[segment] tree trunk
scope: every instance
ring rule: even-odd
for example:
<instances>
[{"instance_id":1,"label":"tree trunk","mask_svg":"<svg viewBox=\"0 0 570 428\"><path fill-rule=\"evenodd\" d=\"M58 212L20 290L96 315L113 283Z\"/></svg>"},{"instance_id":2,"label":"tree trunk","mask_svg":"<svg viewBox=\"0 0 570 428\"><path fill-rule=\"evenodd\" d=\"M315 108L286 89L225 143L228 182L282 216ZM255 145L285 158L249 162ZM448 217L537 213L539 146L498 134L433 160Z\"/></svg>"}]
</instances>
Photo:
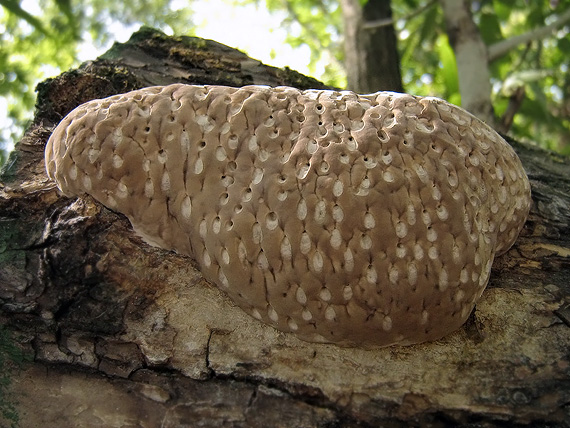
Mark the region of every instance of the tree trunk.
<instances>
[{"instance_id":1,"label":"tree trunk","mask_svg":"<svg viewBox=\"0 0 570 428\"><path fill-rule=\"evenodd\" d=\"M366 23L385 19L390 21L392 17L390 2L383 0L369 0L363 8L358 0L341 0L343 14L344 26L345 67L347 73L348 89L361 93L369 93L381 90L403 92L400 71L400 64L395 33L392 23L372 28L365 28Z\"/></svg>"},{"instance_id":2,"label":"tree trunk","mask_svg":"<svg viewBox=\"0 0 570 428\"><path fill-rule=\"evenodd\" d=\"M459 86L462 107L490 125L495 127L495 118L491 98L491 86L487 52L487 48L472 17L470 8L471 0L441 0L446 24L446 29L450 43L455 53L459 79Z\"/></svg>"},{"instance_id":3,"label":"tree trunk","mask_svg":"<svg viewBox=\"0 0 570 428\"><path fill-rule=\"evenodd\" d=\"M129 221L90 199L71 199L60 196L44 172L43 148L52 130L65 114L84 101L146 86L176 82L233 85L260 84L323 88L322 84L291 71L267 67L241 53L213 42L194 38L170 38L151 30L143 30L95 61L39 85L37 117L15 151L0 183L0 318L6 330L0 329L0 363L15 356L8 345L15 340L31 359L18 370L0 366L3 380L11 381L10 394L0 398L0 411L13 402L23 427L185 427L275 427L472 426L503 426L524 425L569 427L570 411L570 193L568 160L512 142L528 171L535 201L528 222L513 249L495 261L489 286L465 327L436 343L370 350L306 343L258 322L233 305L221 291L205 282L188 258L148 246L132 232ZM0 425L5 426L16 418L11 414Z\"/></svg>"}]
</instances>

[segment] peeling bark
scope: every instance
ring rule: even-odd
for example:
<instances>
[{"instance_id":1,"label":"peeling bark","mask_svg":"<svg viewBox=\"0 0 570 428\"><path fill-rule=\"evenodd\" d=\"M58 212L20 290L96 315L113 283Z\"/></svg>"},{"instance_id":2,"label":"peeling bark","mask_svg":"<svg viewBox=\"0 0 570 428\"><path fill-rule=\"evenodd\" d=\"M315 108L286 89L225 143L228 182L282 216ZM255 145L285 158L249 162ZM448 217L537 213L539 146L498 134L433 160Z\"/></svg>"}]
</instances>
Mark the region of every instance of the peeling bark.
<instances>
[{"instance_id":1,"label":"peeling bark","mask_svg":"<svg viewBox=\"0 0 570 428\"><path fill-rule=\"evenodd\" d=\"M61 198L44 172L43 149L53 127L68 111L87 100L146 86L176 82L241 85L250 83L320 88L324 85L291 71L271 68L214 42L190 38L173 38L145 29L98 59L40 85L36 119L16 149L0 185L0 320L11 330L34 361L12 374L12 400L17 403L22 426L64 427L85 426L243 427L288 426L294 427L373 426L527 426L569 427L570 412L570 162L551 153L512 142L528 172L533 192L533 207L528 222L513 249L495 261L489 286L466 325L455 333L439 341L415 346L366 350L307 343L262 324L246 315L216 288L205 282L188 258L147 246L133 233L127 220L90 199Z\"/></svg>"}]
</instances>

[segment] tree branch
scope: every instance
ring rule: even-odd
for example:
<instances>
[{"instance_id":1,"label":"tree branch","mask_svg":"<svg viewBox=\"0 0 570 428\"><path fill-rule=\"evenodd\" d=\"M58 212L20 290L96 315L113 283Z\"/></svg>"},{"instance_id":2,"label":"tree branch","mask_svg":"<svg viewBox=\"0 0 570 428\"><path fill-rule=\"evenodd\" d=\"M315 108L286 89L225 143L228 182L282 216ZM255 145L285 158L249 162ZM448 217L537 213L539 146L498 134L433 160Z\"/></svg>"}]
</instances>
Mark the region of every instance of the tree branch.
<instances>
[{"instance_id":1,"label":"tree branch","mask_svg":"<svg viewBox=\"0 0 570 428\"><path fill-rule=\"evenodd\" d=\"M554 30L570 21L570 9L559 15L559 16L555 21L550 24L510 38L498 42L488 47L488 60L491 61L495 60L504 55L512 49L517 46L534 40L541 39L551 34Z\"/></svg>"},{"instance_id":2,"label":"tree branch","mask_svg":"<svg viewBox=\"0 0 570 428\"><path fill-rule=\"evenodd\" d=\"M382 27L393 25L395 22L394 18L388 18L383 19L365 22L362 27L362 28L366 30L370 30ZM427 10L437 2L437 0L430 0L423 6L409 13L398 19L408 20L411 19Z\"/></svg>"},{"instance_id":3,"label":"tree branch","mask_svg":"<svg viewBox=\"0 0 570 428\"><path fill-rule=\"evenodd\" d=\"M293 18L293 20L297 22L307 32L307 36L311 38L316 46L319 46L324 49L323 44L322 46L321 38L310 23L303 20L301 18L291 1L282 1L282 6ZM330 61L334 64L341 70L345 70L345 65L340 62L331 54ZM323 13L325 17L329 13L322 3L323 2L319 2L319 7ZM310 47L312 51L313 49L310 44L306 43Z\"/></svg>"},{"instance_id":4,"label":"tree branch","mask_svg":"<svg viewBox=\"0 0 570 428\"><path fill-rule=\"evenodd\" d=\"M491 126L495 126L495 119L491 97L492 88L490 81L491 77L487 61L487 50L478 28L473 19L471 12L471 0L440 0L446 25L446 31L451 46L455 54L459 79L459 91L461 95L461 106Z\"/></svg>"},{"instance_id":5,"label":"tree branch","mask_svg":"<svg viewBox=\"0 0 570 428\"><path fill-rule=\"evenodd\" d=\"M507 108L505 112L502 116L496 130L501 133L505 134L509 131L512 126L516 112L520 109L525 98L526 91L524 86L519 86L515 91L513 95L509 99L509 103Z\"/></svg>"},{"instance_id":6,"label":"tree branch","mask_svg":"<svg viewBox=\"0 0 570 428\"><path fill-rule=\"evenodd\" d=\"M11 13L24 20L36 29L45 35L50 36L50 33L45 29L40 20L23 9L17 1L13 0L0 0L0 6L2 6Z\"/></svg>"}]
</instances>

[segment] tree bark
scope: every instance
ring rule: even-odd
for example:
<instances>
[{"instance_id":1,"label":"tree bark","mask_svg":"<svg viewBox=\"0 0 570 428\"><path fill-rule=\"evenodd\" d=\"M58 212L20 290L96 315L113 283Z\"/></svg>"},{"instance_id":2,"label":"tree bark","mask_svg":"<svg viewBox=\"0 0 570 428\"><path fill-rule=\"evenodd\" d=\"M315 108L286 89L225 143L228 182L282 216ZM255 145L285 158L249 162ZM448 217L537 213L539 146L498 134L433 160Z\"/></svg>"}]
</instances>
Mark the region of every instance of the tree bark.
<instances>
[{"instance_id":1,"label":"tree bark","mask_svg":"<svg viewBox=\"0 0 570 428\"><path fill-rule=\"evenodd\" d=\"M495 261L489 286L465 327L440 341L413 346L371 350L307 343L263 325L236 308L222 292L205 282L190 259L146 245L132 231L128 220L90 199L62 198L44 172L43 148L51 132L64 115L82 102L146 86L176 82L232 85L261 84L324 88L320 83L289 70L273 69L215 42L192 38L172 38L148 29L136 33L128 43L116 45L103 57L39 85L37 118L21 141L2 177L0 187L0 320L31 360L19 370L0 369L12 381L9 399L15 403L21 426L64 427L143 427L226 426L230 427L435 426L510 426L525 425L567 427L570 420L570 251L570 161L512 141L531 179L534 204L528 221L514 248Z\"/></svg>"},{"instance_id":2,"label":"tree bark","mask_svg":"<svg viewBox=\"0 0 570 428\"><path fill-rule=\"evenodd\" d=\"M381 90L403 92L400 70L400 64L395 33L392 24L374 28L365 28L365 23L382 19L391 19L392 14L389 0L369 0L363 8L358 0L341 0L343 14L344 26L345 67L347 73L348 89L361 93L369 93Z\"/></svg>"},{"instance_id":3,"label":"tree bark","mask_svg":"<svg viewBox=\"0 0 570 428\"><path fill-rule=\"evenodd\" d=\"M477 26L473 20L470 8L471 0L441 0L446 25L446 29L450 43L455 53L459 79L459 86L462 107L490 125L495 127L495 118L491 98L491 89L490 75L487 54L487 49Z\"/></svg>"},{"instance_id":4,"label":"tree bark","mask_svg":"<svg viewBox=\"0 0 570 428\"><path fill-rule=\"evenodd\" d=\"M570 10L560 14L555 20L541 27L536 28L525 33L486 46L471 13L471 0L440 0L446 24L446 31L451 45L455 53L459 78L459 85L462 107L481 119L500 132L508 128L509 116L515 114L516 110L507 112L507 117L499 122L495 116L491 96L492 90L489 64L501 57L519 45L547 37L570 20ZM524 98L524 93L519 93L520 99L513 99L509 107L518 109Z\"/></svg>"}]
</instances>

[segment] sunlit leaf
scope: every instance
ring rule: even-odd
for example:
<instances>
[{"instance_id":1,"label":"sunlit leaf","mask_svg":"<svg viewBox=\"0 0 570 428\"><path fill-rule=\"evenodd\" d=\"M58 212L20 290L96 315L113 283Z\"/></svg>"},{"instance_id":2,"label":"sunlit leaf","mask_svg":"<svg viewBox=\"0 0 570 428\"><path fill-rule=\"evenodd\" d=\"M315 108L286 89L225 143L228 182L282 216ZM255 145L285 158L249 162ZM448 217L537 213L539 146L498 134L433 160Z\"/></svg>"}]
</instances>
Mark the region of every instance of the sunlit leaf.
<instances>
[{"instance_id":1,"label":"sunlit leaf","mask_svg":"<svg viewBox=\"0 0 570 428\"><path fill-rule=\"evenodd\" d=\"M455 54L449 43L447 36L442 34L438 38L436 44L436 49L439 55L442 66L441 67L440 73L443 78L443 81L445 85L446 92L445 96L449 98L453 95L459 93L459 84Z\"/></svg>"},{"instance_id":2,"label":"sunlit leaf","mask_svg":"<svg viewBox=\"0 0 570 428\"><path fill-rule=\"evenodd\" d=\"M493 13L482 13L480 17L479 30L484 42L489 45L503 38L501 32L499 21L497 15Z\"/></svg>"},{"instance_id":3,"label":"sunlit leaf","mask_svg":"<svg viewBox=\"0 0 570 428\"><path fill-rule=\"evenodd\" d=\"M24 20L34 27L37 30L45 34L49 34L42 24L41 20L34 16L29 13L21 7L18 1L12 0L0 0L0 6L4 7L7 11Z\"/></svg>"},{"instance_id":4,"label":"sunlit leaf","mask_svg":"<svg viewBox=\"0 0 570 428\"><path fill-rule=\"evenodd\" d=\"M495 0L493 3L494 10L497 16L498 20L503 21L508 21L509 18L514 6L515 0L511 0L507 1L503 0Z\"/></svg>"},{"instance_id":5,"label":"sunlit leaf","mask_svg":"<svg viewBox=\"0 0 570 428\"><path fill-rule=\"evenodd\" d=\"M81 39L92 40L95 46L100 47L116 39L108 23L119 23L125 26L144 24L161 29L171 29L176 35L193 33L192 1L158 0L132 0L125 2L110 0L35 0L41 5L42 15L35 16L26 11L28 2L13 0L0 0L0 24L4 30L0 35L0 94L8 103L9 124L16 123L20 128L2 133L0 139L0 157L3 137L21 128L30 117L34 101L34 88L37 81L51 74L77 65L78 46ZM519 84L528 87L527 98L516 115L512 131L515 137L544 141L546 146L568 151L570 114L563 103L568 103L570 59L570 40L567 29L558 31L548 38L517 46L501 58L492 62L489 67L495 90L494 109L499 114L505 111L509 97L499 89ZM445 35L446 30L440 3L436 2L428 9L423 9L431 0L391 0L396 29L400 34L399 48L402 75L407 91L421 95L433 95L443 97L456 104L460 104L459 79L454 54ZM239 7L244 4L255 4L286 15L281 27L290 29L286 42L295 47L307 46L311 52L309 69L320 79L333 86L344 87L346 80L343 67L344 51L342 44L343 19L339 0L230 0L227 7ZM507 0L480 0L472 3L475 21L485 42L489 44L542 27L570 7L570 0L558 0L554 10L549 1ZM530 79L533 70L544 70L547 74ZM279 57L279 46L272 46L272 56Z\"/></svg>"},{"instance_id":6,"label":"sunlit leaf","mask_svg":"<svg viewBox=\"0 0 570 428\"><path fill-rule=\"evenodd\" d=\"M557 41L557 46L560 51L564 54L566 55L570 55L570 38L568 37L564 37L566 38L562 38Z\"/></svg>"},{"instance_id":7,"label":"sunlit leaf","mask_svg":"<svg viewBox=\"0 0 570 428\"><path fill-rule=\"evenodd\" d=\"M441 25L437 18L439 14L439 8L435 7L431 7L426 11L424 20L422 18L422 24L420 32L420 40L425 41L432 41L434 38L439 26Z\"/></svg>"}]
</instances>

